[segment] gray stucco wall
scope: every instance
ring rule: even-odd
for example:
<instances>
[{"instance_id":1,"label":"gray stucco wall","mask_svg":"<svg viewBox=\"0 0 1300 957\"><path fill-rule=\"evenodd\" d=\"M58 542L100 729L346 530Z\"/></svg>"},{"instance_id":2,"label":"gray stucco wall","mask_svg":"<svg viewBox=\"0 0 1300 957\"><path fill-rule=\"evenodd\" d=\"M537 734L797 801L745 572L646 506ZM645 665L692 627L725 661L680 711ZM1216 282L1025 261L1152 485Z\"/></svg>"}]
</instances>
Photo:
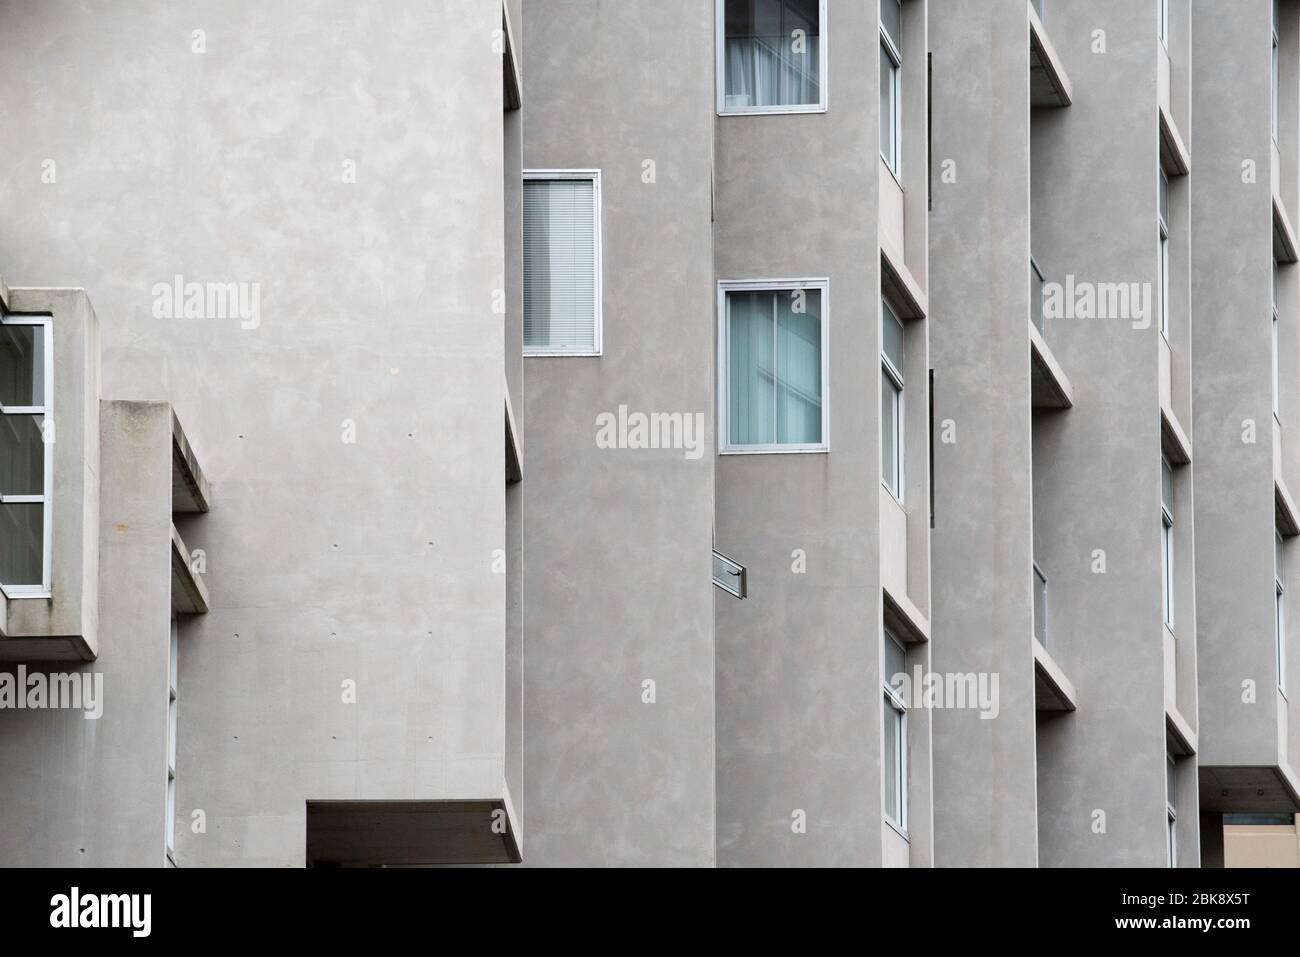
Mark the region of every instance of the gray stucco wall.
<instances>
[{"instance_id":1,"label":"gray stucco wall","mask_svg":"<svg viewBox=\"0 0 1300 957\"><path fill-rule=\"evenodd\" d=\"M191 2L5 4L0 10L0 57L23 68L0 71L0 260L11 283L85 286L103 322L105 395L173 399L216 489L221 511L187 533L189 546L206 550L213 609L183 633L179 811L207 810L207 835L180 834L181 863L302 864L305 799L479 797L500 794L504 773L505 576L493 571L493 550L505 547L502 320L490 308L504 271L502 63L492 44L502 16L495 0L313 4L310 8L237 0L215 7ZM153 318L153 286L179 274L189 281L260 283L260 321ZM341 685L357 682L357 704L343 704ZM43 161L55 162L57 183L42 183ZM205 52L193 52L198 29L205 30ZM105 622L103 648L116 642Z\"/></svg>"},{"instance_id":2,"label":"gray stucco wall","mask_svg":"<svg viewBox=\"0 0 1300 957\"><path fill-rule=\"evenodd\" d=\"M714 773L713 588L709 575L713 503L711 383L713 329L709 186L713 96L712 5L689 0L645 4L530 0L524 6L526 102L524 167L601 170L603 199L603 356L525 359L525 411L529 436L524 484L525 626L524 707L528 864L707 864L714 861ZM597 413L616 413L621 403L631 411L704 414L704 456L686 461L682 450L599 449L595 443ZM655 681L656 704L642 703L645 680ZM644 161L654 160L655 182L643 181Z\"/></svg>"}]
</instances>

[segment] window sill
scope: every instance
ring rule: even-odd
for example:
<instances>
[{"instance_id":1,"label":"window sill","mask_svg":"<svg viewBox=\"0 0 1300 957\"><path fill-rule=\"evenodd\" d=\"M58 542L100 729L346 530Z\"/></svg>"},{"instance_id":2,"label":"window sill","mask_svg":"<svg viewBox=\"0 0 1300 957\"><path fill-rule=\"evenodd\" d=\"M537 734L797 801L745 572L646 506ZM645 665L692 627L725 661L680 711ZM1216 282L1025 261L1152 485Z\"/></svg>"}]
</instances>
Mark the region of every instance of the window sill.
<instances>
[{"instance_id":1,"label":"window sill","mask_svg":"<svg viewBox=\"0 0 1300 957\"><path fill-rule=\"evenodd\" d=\"M803 105L784 107L755 107L739 109L731 109L719 108L716 114L720 117L737 116L760 116L783 115L816 114L828 112L826 104L820 105Z\"/></svg>"},{"instance_id":2,"label":"window sill","mask_svg":"<svg viewBox=\"0 0 1300 957\"><path fill-rule=\"evenodd\" d=\"M22 587L14 586L8 587L0 586L0 592L9 600L42 599L48 600L52 598L52 592L47 589L35 589L29 591Z\"/></svg>"},{"instance_id":3,"label":"window sill","mask_svg":"<svg viewBox=\"0 0 1300 957\"><path fill-rule=\"evenodd\" d=\"M906 830L898 825L886 815L882 815L883 822L897 833L902 839L910 844L910 838Z\"/></svg>"},{"instance_id":4,"label":"window sill","mask_svg":"<svg viewBox=\"0 0 1300 957\"><path fill-rule=\"evenodd\" d=\"M810 447L785 447L776 446L772 447L755 447L719 448L719 455L753 455L776 454L827 454L829 450L828 446Z\"/></svg>"},{"instance_id":5,"label":"window sill","mask_svg":"<svg viewBox=\"0 0 1300 957\"><path fill-rule=\"evenodd\" d=\"M524 358L597 358L602 356L602 351L587 352L569 351L526 351L522 354Z\"/></svg>"}]
</instances>

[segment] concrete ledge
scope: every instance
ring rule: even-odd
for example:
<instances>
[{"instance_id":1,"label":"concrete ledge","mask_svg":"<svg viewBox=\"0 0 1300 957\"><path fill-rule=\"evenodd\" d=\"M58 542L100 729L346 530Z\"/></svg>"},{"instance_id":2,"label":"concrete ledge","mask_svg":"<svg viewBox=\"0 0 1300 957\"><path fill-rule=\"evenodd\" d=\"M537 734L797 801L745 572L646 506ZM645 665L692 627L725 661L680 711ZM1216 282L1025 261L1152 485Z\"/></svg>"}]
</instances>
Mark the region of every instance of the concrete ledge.
<instances>
[{"instance_id":1,"label":"concrete ledge","mask_svg":"<svg viewBox=\"0 0 1300 957\"><path fill-rule=\"evenodd\" d=\"M1031 397L1033 408L1069 408L1073 406L1073 389L1071 383L1043 337L1033 322L1028 322L1031 362Z\"/></svg>"},{"instance_id":2,"label":"concrete ledge","mask_svg":"<svg viewBox=\"0 0 1300 957\"><path fill-rule=\"evenodd\" d=\"M171 528L171 561L172 577L171 596L172 610L177 614L204 614L209 610L210 604L208 590L204 582L192 571L190 553L174 524Z\"/></svg>"},{"instance_id":3,"label":"concrete ledge","mask_svg":"<svg viewBox=\"0 0 1300 957\"><path fill-rule=\"evenodd\" d=\"M1274 258L1279 261L1293 263L1300 261L1300 247L1281 198L1275 193L1272 198L1273 220L1273 244Z\"/></svg>"},{"instance_id":4,"label":"concrete ledge","mask_svg":"<svg viewBox=\"0 0 1300 957\"><path fill-rule=\"evenodd\" d=\"M522 452L508 387L504 387L504 397L506 484L512 484L521 481L523 477Z\"/></svg>"},{"instance_id":5,"label":"concrete ledge","mask_svg":"<svg viewBox=\"0 0 1300 957\"><path fill-rule=\"evenodd\" d=\"M1197 753L1197 734L1176 707L1166 705L1167 736L1170 750L1177 754L1184 755L1193 755Z\"/></svg>"},{"instance_id":6,"label":"concrete ledge","mask_svg":"<svg viewBox=\"0 0 1300 957\"><path fill-rule=\"evenodd\" d=\"M1032 3L1027 3L1029 28L1030 100L1032 106L1049 107L1066 107L1072 104L1072 86L1061 62Z\"/></svg>"},{"instance_id":7,"label":"concrete ledge","mask_svg":"<svg viewBox=\"0 0 1300 957\"><path fill-rule=\"evenodd\" d=\"M907 595L894 595L887 586L881 590L884 596L884 623L894 634L908 642L928 642L930 638L930 621L911 600Z\"/></svg>"},{"instance_id":8,"label":"concrete ledge","mask_svg":"<svg viewBox=\"0 0 1300 957\"><path fill-rule=\"evenodd\" d=\"M908 320L925 318L928 313L928 297L906 265L903 256L881 232L879 236L882 269L881 278L882 292L899 313L899 318Z\"/></svg>"},{"instance_id":9,"label":"concrete ledge","mask_svg":"<svg viewBox=\"0 0 1300 957\"><path fill-rule=\"evenodd\" d=\"M1172 464L1185 465L1191 463L1191 445L1190 440L1181 425L1171 408L1162 405L1161 410L1162 444L1162 450Z\"/></svg>"},{"instance_id":10,"label":"concrete ledge","mask_svg":"<svg viewBox=\"0 0 1300 957\"><path fill-rule=\"evenodd\" d=\"M507 5L504 1L502 5L503 61L504 106L507 111L522 109L522 83L516 43Z\"/></svg>"},{"instance_id":11,"label":"concrete ledge","mask_svg":"<svg viewBox=\"0 0 1300 957\"><path fill-rule=\"evenodd\" d=\"M172 513L205 513L210 510L211 494L210 486L200 467L181 424L173 411L172 416L173 456Z\"/></svg>"},{"instance_id":12,"label":"concrete ledge","mask_svg":"<svg viewBox=\"0 0 1300 957\"><path fill-rule=\"evenodd\" d=\"M1202 763L1199 768L1199 784L1200 806L1202 811L1234 813L1268 813L1300 811L1300 783L1291 769L1284 765L1266 764L1209 765Z\"/></svg>"},{"instance_id":13,"label":"concrete ledge","mask_svg":"<svg viewBox=\"0 0 1300 957\"><path fill-rule=\"evenodd\" d=\"M1072 712L1077 710L1077 692L1062 670L1039 641L1035 638L1031 638L1035 670L1035 710L1040 711Z\"/></svg>"},{"instance_id":14,"label":"concrete ledge","mask_svg":"<svg viewBox=\"0 0 1300 957\"><path fill-rule=\"evenodd\" d=\"M1158 108L1160 135L1160 160L1166 174L1172 176L1188 175L1190 171L1190 155L1171 115L1162 103Z\"/></svg>"},{"instance_id":15,"label":"concrete ledge","mask_svg":"<svg viewBox=\"0 0 1300 957\"><path fill-rule=\"evenodd\" d=\"M1276 523L1284 536L1292 536L1300 534L1300 512L1285 483L1280 475L1274 475L1275 513Z\"/></svg>"}]
</instances>

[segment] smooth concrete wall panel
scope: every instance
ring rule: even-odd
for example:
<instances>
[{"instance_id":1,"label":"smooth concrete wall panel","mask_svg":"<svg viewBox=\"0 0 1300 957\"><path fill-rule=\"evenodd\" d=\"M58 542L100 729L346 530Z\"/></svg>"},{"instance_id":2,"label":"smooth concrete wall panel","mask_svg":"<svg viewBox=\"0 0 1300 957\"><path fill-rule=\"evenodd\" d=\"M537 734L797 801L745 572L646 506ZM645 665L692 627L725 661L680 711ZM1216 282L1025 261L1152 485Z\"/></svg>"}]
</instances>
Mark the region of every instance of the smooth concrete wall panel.
<instances>
[{"instance_id":1,"label":"smooth concrete wall panel","mask_svg":"<svg viewBox=\"0 0 1300 957\"><path fill-rule=\"evenodd\" d=\"M830 368L824 389L830 403L829 453L718 456L716 539L720 549L749 568L749 598L741 603L718 599L718 862L723 865L882 864L880 635L882 612L878 491L880 469L878 115L877 13L874 4L833 2L828 5L829 112L789 116L730 116L717 118L715 265L719 280L828 277ZM792 814L806 813L806 833L794 833ZM806 571L796 571L796 549L806 557ZM920 156L904 156L904 164L924 162Z\"/></svg>"},{"instance_id":2,"label":"smooth concrete wall panel","mask_svg":"<svg viewBox=\"0 0 1300 957\"><path fill-rule=\"evenodd\" d=\"M0 54L25 68L0 75L0 212L7 226L0 247L7 277L29 284L85 286L103 324L105 396L172 397L216 490L217 506L186 538L206 552L212 611L183 630L180 815L207 809L207 834L180 833L181 863L302 864L306 799L476 797L500 794L504 760L505 576L494 572L492 551L505 544L502 323L491 304L504 272L502 61L492 47L502 12L496 0L312 4L311 8L237 0L220 6L188 2L6 4L0 11ZM255 318L156 318L154 286L178 275L190 281L259 284ZM344 704L342 684L356 680L356 704ZM55 161L56 183L41 182L46 159Z\"/></svg>"},{"instance_id":3,"label":"smooth concrete wall panel","mask_svg":"<svg viewBox=\"0 0 1300 957\"><path fill-rule=\"evenodd\" d=\"M601 169L603 205L603 356L525 359L525 411L529 437L525 463L524 778L528 863L547 865L603 864L708 865L714 863L714 588L711 583L713 296L710 237L710 167L713 115L713 5L692 0L648 4L530 0L524 4L525 168ZM700 414L705 424L699 458L687 459L685 449L636 450L596 446L596 416L617 413L621 404L630 412ZM645 703L645 681L654 681L654 703Z\"/></svg>"},{"instance_id":4,"label":"smooth concrete wall panel","mask_svg":"<svg viewBox=\"0 0 1300 957\"><path fill-rule=\"evenodd\" d=\"M1194 45L1196 138L1193 152L1192 207L1195 247L1193 332L1196 510L1198 549L1196 557L1201 707L1200 759L1202 765L1271 764L1276 761L1273 571L1274 501L1271 396L1271 327L1272 216L1268 167L1271 147L1270 124L1269 3L1244 4L1235 9L1197 0ZM1282 295L1292 291L1295 266L1283 266ZM1257 686L1257 704L1243 703L1243 680ZM1243 182L1243 162L1254 160L1258 173L1254 182ZM1230 72L1219 68L1225 60L1236 65Z\"/></svg>"},{"instance_id":5,"label":"smooth concrete wall panel","mask_svg":"<svg viewBox=\"0 0 1300 957\"><path fill-rule=\"evenodd\" d=\"M953 5L931 19L933 156L936 170L951 160L957 178L950 184L935 176L930 226L933 330L931 337L935 431L954 435L954 442L935 441L933 668L940 673L983 673L999 675L1000 709L996 719L981 718L977 710L939 710L934 713L936 863L942 866L1033 866L1037 861L1036 837L1031 568L1032 557L1030 368L1029 363L1029 27L1025 4L1008 2Z\"/></svg>"},{"instance_id":6,"label":"smooth concrete wall panel","mask_svg":"<svg viewBox=\"0 0 1300 957\"><path fill-rule=\"evenodd\" d=\"M1164 670L1161 599L1159 332L1153 304L1157 270L1158 67L1155 4L1099 0L1095 3L1053 5L1051 36L1076 93L1068 110L1034 125L1034 244L1060 275L1083 282L1147 284L1153 305L1149 318L1133 308L1114 317L1048 320L1047 338L1074 385L1075 407L1041 427L1034 448L1037 504L1055 517L1055 531L1042 556L1051 563L1052 655L1077 689L1078 711L1039 725L1039 863L1044 866L1161 866L1166 862Z\"/></svg>"},{"instance_id":7,"label":"smooth concrete wall panel","mask_svg":"<svg viewBox=\"0 0 1300 957\"><path fill-rule=\"evenodd\" d=\"M76 674L99 690L98 719L78 709L0 710L0 800L13 824L0 829L0 865L32 867L161 866L164 862L169 640L171 615L170 504L172 473L171 409L164 403L105 402L98 413L101 488L99 609L100 655L96 661L52 666L26 665L27 673Z\"/></svg>"}]
</instances>

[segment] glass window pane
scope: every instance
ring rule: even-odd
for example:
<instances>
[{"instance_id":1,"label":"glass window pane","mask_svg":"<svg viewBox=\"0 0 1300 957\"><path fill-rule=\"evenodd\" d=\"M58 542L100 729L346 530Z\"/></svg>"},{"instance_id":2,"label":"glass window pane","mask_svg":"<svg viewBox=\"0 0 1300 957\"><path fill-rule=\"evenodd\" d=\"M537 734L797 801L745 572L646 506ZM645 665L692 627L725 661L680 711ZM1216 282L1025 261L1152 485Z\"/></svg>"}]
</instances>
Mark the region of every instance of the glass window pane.
<instances>
[{"instance_id":1,"label":"glass window pane","mask_svg":"<svg viewBox=\"0 0 1300 957\"><path fill-rule=\"evenodd\" d=\"M899 443L901 411L901 394L886 370L882 368L881 376L882 386L881 430L882 436L882 478L890 490L898 497L900 493L899 482Z\"/></svg>"},{"instance_id":2,"label":"glass window pane","mask_svg":"<svg viewBox=\"0 0 1300 957\"><path fill-rule=\"evenodd\" d=\"M524 345L527 350L590 352L595 350L596 334L597 288L595 222L595 188L593 180L525 180L524 185L523 231Z\"/></svg>"},{"instance_id":3,"label":"glass window pane","mask_svg":"<svg viewBox=\"0 0 1300 957\"><path fill-rule=\"evenodd\" d=\"M883 41L880 46L880 89L879 94L880 152L890 167L897 170L895 135L896 124L895 109L896 105L895 86L897 79L897 69Z\"/></svg>"},{"instance_id":4,"label":"glass window pane","mask_svg":"<svg viewBox=\"0 0 1300 957\"><path fill-rule=\"evenodd\" d=\"M1172 516L1173 512L1173 484L1172 471L1171 467L1167 461L1162 459L1161 468L1161 483L1162 505L1167 512Z\"/></svg>"},{"instance_id":5,"label":"glass window pane","mask_svg":"<svg viewBox=\"0 0 1300 957\"><path fill-rule=\"evenodd\" d=\"M1167 770L1167 800L1168 806L1172 809L1176 809L1175 768L1175 764L1173 760L1167 760L1166 764Z\"/></svg>"},{"instance_id":6,"label":"glass window pane","mask_svg":"<svg viewBox=\"0 0 1300 957\"><path fill-rule=\"evenodd\" d=\"M775 293L777 313L776 370L777 374L776 441L780 444L819 444L822 440L822 389L821 302L819 290L792 290Z\"/></svg>"},{"instance_id":7,"label":"glass window pane","mask_svg":"<svg viewBox=\"0 0 1300 957\"><path fill-rule=\"evenodd\" d=\"M1284 578L1284 566L1283 562L1284 546L1284 541L1281 535L1275 533L1275 578L1278 582L1282 582Z\"/></svg>"},{"instance_id":8,"label":"glass window pane","mask_svg":"<svg viewBox=\"0 0 1300 957\"><path fill-rule=\"evenodd\" d=\"M11 586L39 586L43 584L43 526L44 506L39 503L22 503L6 502L0 504L0 584Z\"/></svg>"},{"instance_id":9,"label":"glass window pane","mask_svg":"<svg viewBox=\"0 0 1300 957\"><path fill-rule=\"evenodd\" d=\"M901 0L880 0L880 21L882 26L897 50L901 53L902 49L901 34Z\"/></svg>"},{"instance_id":10,"label":"glass window pane","mask_svg":"<svg viewBox=\"0 0 1300 957\"><path fill-rule=\"evenodd\" d=\"M1158 203L1159 214L1161 222L1167 227L1169 221L1168 204L1168 180L1166 174L1161 170L1159 176Z\"/></svg>"},{"instance_id":11,"label":"glass window pane","mask_svg":"<svg viewBox=\"0 0 1300 957\"><path fill-rule=\"evenodd\" d=\"M819 105L821 98L820 81L819 0L727 0L725 8L725 108L732 109L778 106Z\"/></svg>"},{"instance_id":12,"label":"glass window pane","mask_svg":"<svg viewBox=\"0 0 1300 957\"><path fill-rule=\"evenodd\" d=\"M6 323L0 326L0 405L23 407L44 405L44 326Z\"/></svg>"},{"instance_id":13,"label":"glass window pane","mask_svg":"<svg viewBox=\"0 0 1300 957\"><path fill-rule=\"evenodd\" d=\"M884 812L887 817L896 823L901 823L901 773L902 716L893 706L887 696L884 700L884 748L883 763L885 802Z\"/></svg>"},{"instance_id":14,"label":"glass window pane","mask_svg":"<svg viewBox=\"0 0 1300 957\"><path fill-rule=\"evenodd\" d=\"M774 292L734 292L727 295L728 325L728 404L729 442L734 445L770 444L775 441Z\"/></svg>"},{"instance_id":15,"label":"glass window pane","mask_svg":"<svg viewBox=\"0 0 1300 957\"><path fill-rule=\"evenodd\" d=\"M886 301L882 299L882 351L894 367L895 371L901 375L904 369L904 328L902 323L896 316Z\"/></svg>"},{"instance_id":16,"label":"glass window pane","mask_svg":"<svg viewBox=\"0 0 1300 957\"><path fill-rule=\"evenodd\" d=\"M905 650L887 630L884 634L884 658L885 662L884 683L892 686L894 676L906 672L906 661Z\"/></svg>"},{"instance_id":17,"label":"glass window pane","mask_svg":"<svg viewBox=\"0 0 1300 957\"><path fill-rule=\"evenodd\" d=\"M1046 642L1047 588L1046 579L1039 568L1035 565L1033 569L1034 609L1034 633L1039 642L1045 646Z\"/></svg>"},{"instance_id":18,"label":"glass window pane","mask_svg":"<svg viewBox=\"0 0 1300 957\"><path fill-rule=\"evenodd\" d=\"M43 416L21 415L0 415L0 495L39 495L44 493L44 474L45 446L42 433Z\"/></svg>"}]
</instances>

